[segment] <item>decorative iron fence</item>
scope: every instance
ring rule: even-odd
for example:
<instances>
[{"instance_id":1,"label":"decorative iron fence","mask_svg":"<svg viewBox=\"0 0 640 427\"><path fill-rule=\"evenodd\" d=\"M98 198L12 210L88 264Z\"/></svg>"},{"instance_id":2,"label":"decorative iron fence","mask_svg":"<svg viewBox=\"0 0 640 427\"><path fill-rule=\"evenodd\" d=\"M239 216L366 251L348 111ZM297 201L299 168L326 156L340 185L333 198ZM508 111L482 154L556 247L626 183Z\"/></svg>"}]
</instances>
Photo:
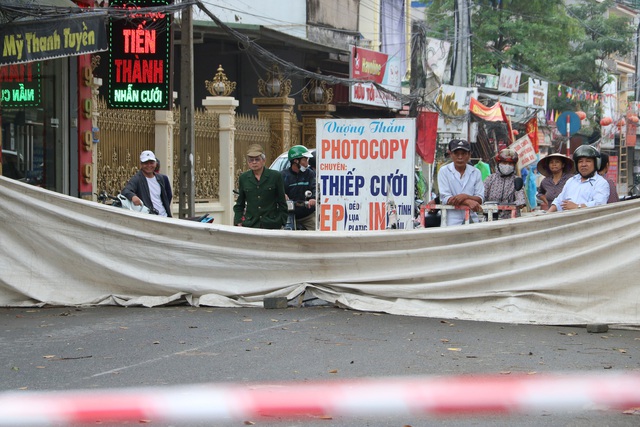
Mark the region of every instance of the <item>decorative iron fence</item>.
<instances>
[{"instance_id":1,"label":"decorative iron fence","mask_svg":"<svg viewBox=\"0 0 640 427\"><path fill-rule=\"evenodd\" d=\"M108 109L106 102L103 98L97 98L96 105L99 114L98 119L100 134L100 142L97 147L97 192L105 191L114 195L119 193L139 168L139 156L142 151L148 149L153 149L155 142L155 112L148 110L132 110Z\"/></svg>"},{"instance_id":2,"label":"decorative iron fence","mask_svg":"<svg viewBox=\"0 0 640 427\"><path fill-rule=\"evenodd\" d=\"M106 100L99 98L96 102L101 141L97 148L97 192L106 191L114 195L119 193L139 168L139 153L144 150L154 149L156 128L155 111L149 110L107 109ZM200 203L216 202L219 198L220 171L229 169L220 166L219 152L220 140L219 115L200 109L194 112L195 148L194 164L195 170L195 202ZM246 170L245 153L250 144L259 144L266 148L270 144L271 126L268 120L246 115L239 114L235 116L234 149L234 163L235 169L234 188L237 188L237 180L240 174ZM174 191L179 188L180 148L180 109L173 109L173 168L175 172L171 178Z\"/></svg>"},{"instance_id":3,"label":"decorative iron fence","mask_svg":"<svg viewBox=\"0 0 640 427\"><path fill-rule=\"evenodd\" d=\"M198 203L218 201L220 168L219 159L219 116L198 108L194 113L195 151L194 155L195 193L195 200ZM180 164L180 109L174 109L174 116L175 124L173 128L173 156L174 170L179 172ZM180 188L179 173L174 173L173 180L173 188Z\"/></svg>"}]
</instances>

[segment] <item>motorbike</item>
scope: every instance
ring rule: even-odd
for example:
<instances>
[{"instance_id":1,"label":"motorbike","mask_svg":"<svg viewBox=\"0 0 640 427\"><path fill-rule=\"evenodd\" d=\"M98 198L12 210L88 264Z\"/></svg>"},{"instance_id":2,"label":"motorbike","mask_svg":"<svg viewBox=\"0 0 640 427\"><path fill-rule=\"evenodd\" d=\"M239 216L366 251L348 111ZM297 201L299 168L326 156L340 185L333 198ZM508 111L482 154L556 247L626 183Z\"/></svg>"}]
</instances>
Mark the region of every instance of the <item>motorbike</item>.
<instances>
[{"instance_id":1,"label":"motorbike","mask_svg":"<svg viewBox=\"0 0 640 427\"><path fill-rule=\"evenodd\" d=\"M111 206L129 210L136 212L151 214L158 214L158 211L154 208L149 208L143 204L139 206L135 205L124 196L121 193L116 196L111 195L105 191L100 192L102 193L97 194L97 199L99 203L106 204Z\"/></svg>"},{"instance_id":2,"label":"motorbike","mask_svg":"<svg viewBox=\"0 0 640 427\"><path fill-rule=\"evenodd\" d=\"M640 198L640 184L636 184L629 189L627 195L621 198L621 200L630 200L638 198Z\"/></svg>"},{"instance_id":3,"label":"motorbike","mask_svg":"<svg viewBox=\"0 0 640 427\"><path fill-rule=\"evenodd\" d=\"M132 211L157 215L158 211L152 207L150 208L144 205L138 206L135 205L124 196L121 193L116 196L111 195L105 191L103 191L97 195L97 199L99 203L106 204L114 207L131 210ZM207 213L199 216L187 217L187 220L205 223L214 223L214 218L209 214Z\"/></svg>"},{"instance_id":4,"label":"motorbike","mask_svg":"<svg viewBox=\"0 0 640 427\"><path fill-rule=\"evenodd\" d=\"M285 230L306 230L306 227L300 224L298 224L295 218L295 210L296 206L301 207L309 207L309 201L312 197L312 193L309 189L305 193L305 201L299 201L287 200L288 216L287 221L284 227Z\"/></svg>"}]
</instances>

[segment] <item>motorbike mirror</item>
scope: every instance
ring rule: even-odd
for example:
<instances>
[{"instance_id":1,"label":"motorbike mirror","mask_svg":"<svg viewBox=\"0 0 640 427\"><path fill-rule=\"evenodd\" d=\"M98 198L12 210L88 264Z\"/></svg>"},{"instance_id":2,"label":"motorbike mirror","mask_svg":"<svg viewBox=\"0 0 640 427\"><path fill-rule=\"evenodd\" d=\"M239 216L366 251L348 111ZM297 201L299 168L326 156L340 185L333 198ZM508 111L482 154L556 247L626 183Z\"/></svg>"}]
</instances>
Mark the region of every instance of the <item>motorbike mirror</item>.
<instances>
[{"instance_id":1,"label":"motorbike mirror","mask_svg":"<svg viewBox=\"0 0 640 427\"><path fill-rule=\"evenodd\" d=\"M516 191L518 191L522 189L524 184L523 179L520 177L516 177L514 181L514 186Z\"/></svg>"}]
</instances>

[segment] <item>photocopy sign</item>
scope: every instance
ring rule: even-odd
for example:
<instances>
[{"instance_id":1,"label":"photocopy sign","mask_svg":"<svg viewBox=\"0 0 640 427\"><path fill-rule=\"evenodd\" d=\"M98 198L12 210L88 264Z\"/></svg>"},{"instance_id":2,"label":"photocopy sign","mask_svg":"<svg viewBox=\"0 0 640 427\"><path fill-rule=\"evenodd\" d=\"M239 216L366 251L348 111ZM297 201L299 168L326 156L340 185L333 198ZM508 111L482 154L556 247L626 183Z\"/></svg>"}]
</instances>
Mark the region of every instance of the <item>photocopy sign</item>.
<instances>
[{"instance_id":1,"label":"photocopy sign","mask_svg":"<svg viewBox=\"0 0 640 427\"><path fill-rule=\"evenodd\" d=\"M319 210L318 229L323 231L354 230L382 230L394 225L398 228L413 228L415 133L415 119L327 119L316 121L317 139L317 178L319 189ZM396 221L390 207L396 205Z\"/></svg>"}]
</instances>

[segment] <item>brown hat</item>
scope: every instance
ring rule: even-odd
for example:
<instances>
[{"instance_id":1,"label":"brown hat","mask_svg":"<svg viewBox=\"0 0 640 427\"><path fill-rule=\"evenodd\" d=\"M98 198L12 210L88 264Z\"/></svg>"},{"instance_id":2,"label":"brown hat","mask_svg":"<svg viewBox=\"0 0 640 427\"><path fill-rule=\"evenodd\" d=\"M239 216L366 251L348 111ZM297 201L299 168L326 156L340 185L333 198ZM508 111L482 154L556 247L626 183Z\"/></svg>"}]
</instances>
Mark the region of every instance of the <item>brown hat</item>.
<instances>
[{"instance_id":1,"label":"brown hat","mask_svg":"<svg viewBox=\"0 0 640 427\"><path fill-rule=\"evenodd\" d=\"M251 157L255 157L260 156L264 154L264 151L261 145L257 144L253 144L248 147L247 153L246 155Z\"/></svg>"},{"instance_id":2,"label":"brown hat","mask_svg":"<svg viewBox=\"0 0 640 427\"><path fill-rule=\"evenodd\" d=\"M564 165L563 169L563 173L573 173L574 169L574 161L570 158L566 156L559 153L553 153L541 159L537 164L537 168L539 172L546 177L553 176L549 168L549 162L554 158L560 159Z\"/></svg>"}]
</instances>

